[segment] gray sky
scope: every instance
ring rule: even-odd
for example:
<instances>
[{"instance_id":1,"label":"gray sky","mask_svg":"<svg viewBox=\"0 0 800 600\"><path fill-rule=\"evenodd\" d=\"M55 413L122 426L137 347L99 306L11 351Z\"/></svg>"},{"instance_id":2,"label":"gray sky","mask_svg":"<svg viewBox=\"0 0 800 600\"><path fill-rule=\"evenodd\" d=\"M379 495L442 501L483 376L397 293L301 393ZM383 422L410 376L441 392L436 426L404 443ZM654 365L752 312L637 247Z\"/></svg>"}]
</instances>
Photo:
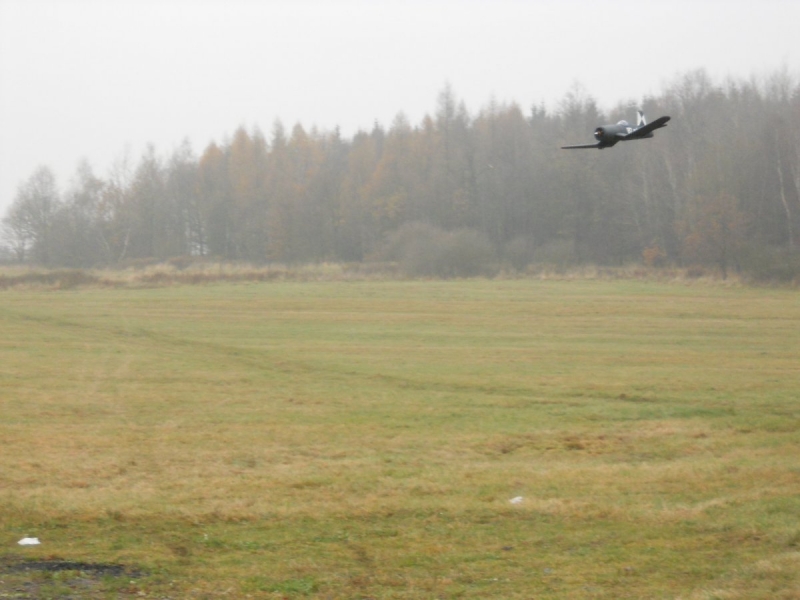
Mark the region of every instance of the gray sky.
<instances>
[{"instance_id":1,"label":"gray sky","mask_svg":"<svg viewBox=\"0 0 800 600\"><path fill-rule=\"evenodd\" d=\"M149 141L162 154L170 153L187 137L198 155L211 140L220 141L241 125L258 126L268 135L276 118L289 128L297 122L329 131L338 125L348 137L360 128L369 129L376 120L388 127L401 110L414 125L435 109L436 97L448 81L473 115L491 99L516 102L526 109L540 102L553 109L577 82L607 110L621 102L659 93L678 75L703 67L718 82L730 75L740 80L786 68L794 76L800 69L800 3L796 0L406 0L0 0L0 216L13 199L17 186L41 164L53 167L64 190L84 157L102 177L127 148L135 163Z\"/></svg>"}]
</instances>

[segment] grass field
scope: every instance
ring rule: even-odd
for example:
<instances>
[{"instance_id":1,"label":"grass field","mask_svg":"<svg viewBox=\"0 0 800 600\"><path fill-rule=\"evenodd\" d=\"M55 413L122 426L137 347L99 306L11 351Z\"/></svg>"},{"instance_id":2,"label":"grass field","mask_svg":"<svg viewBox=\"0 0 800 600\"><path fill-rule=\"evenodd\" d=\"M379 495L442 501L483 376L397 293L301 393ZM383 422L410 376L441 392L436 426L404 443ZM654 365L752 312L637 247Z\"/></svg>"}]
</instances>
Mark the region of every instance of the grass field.
<instances>
[{"instance_id":1,"label":"grass field","mask_svg":"<svg viewBox=\"0 0 800 600\"><path fill-rule=\"evenodd\" d=\"M272 282L124 289L81 288L65 291L11 289L0 293L0 598L504 598L800 599L800 297L796 291L639 282L478 280L451 282ZM17 539L38 535L41 546L19 548ZM60 561L75 568L21 570ZM125 565L124 575L86 565Z\"/></svg>"}]
</instances>

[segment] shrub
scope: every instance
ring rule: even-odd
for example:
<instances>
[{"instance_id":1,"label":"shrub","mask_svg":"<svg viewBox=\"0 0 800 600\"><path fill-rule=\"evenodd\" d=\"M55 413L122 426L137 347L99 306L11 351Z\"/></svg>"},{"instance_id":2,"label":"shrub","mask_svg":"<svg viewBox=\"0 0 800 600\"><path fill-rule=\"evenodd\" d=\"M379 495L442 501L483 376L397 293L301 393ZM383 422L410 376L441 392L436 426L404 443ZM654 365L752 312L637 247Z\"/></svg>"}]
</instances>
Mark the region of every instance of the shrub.
<instances>
[{"instance_id":1,"label":"shrub","mask_svg":"<svg viewBox=\"0 0 800 600\"><path fill-rule=\"evenodd\" d=\"M573 241L565 239L557 239L537 248L534 256L535 262L545 265L562 269L577 264L577 259Z\"/></svg>"},{"instance_id":2,"label":"shrub","mask_svg":"<svg viewBox=\"0 0 800 600\"><path fill-rule=\"evenodd\" d=\"M505 245L504 252L504 259L516 270L522 272L533 262L534 252L530 239L523 236L517 236L511 240Z\"/></svg>"},{"instance_id":3,"label":"shrub","mask_svg":"<svg viewBox=\"0 0 800 600\"><path fill-rule=\"evenodd\" d=\"M448 232L427 223L416 222L405 225L389 235L381 253L383 259L396 262L403 273L409 276L436 277L449 278L456 277L489 276L497 273L496 256L494 248L486 236L480 232L470 229L460 229L453 232Z\"/></svg>"},{"instance_id":4,"label":"shrub","mask_svg":"<svg viewBox=\"0 0 800 600\"><path fill-rule=\"evenodd\" d=\"M742 253L741 266L745 274L754 281L765 283L781 283L800 282L800 253L797 249L779 248L760 246L750 246Z\"/></svg>"}]
</instances>

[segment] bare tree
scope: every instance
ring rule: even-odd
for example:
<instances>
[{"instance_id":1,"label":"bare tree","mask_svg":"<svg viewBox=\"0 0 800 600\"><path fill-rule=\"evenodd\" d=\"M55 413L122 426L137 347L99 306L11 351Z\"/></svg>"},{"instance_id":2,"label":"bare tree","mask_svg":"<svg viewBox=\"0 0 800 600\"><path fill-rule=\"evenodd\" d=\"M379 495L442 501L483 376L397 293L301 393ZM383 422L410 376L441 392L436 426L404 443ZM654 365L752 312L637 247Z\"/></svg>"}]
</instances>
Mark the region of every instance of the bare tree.
<instances>
[{"instance_id":1,"label":"bare tree","mask_svg":"<svg viewBox=\"0 0 800 600\"><path fill-rule=\"evenodd\" d=\"M47 167L41 166L19 188L14 200L3 221L6 234L18 259L25 259L30 249L32 260L45 265L50 263L53 249L51 236L54 217L59 207L59 196L54 173Z\"/></svg>"}]
</instances>

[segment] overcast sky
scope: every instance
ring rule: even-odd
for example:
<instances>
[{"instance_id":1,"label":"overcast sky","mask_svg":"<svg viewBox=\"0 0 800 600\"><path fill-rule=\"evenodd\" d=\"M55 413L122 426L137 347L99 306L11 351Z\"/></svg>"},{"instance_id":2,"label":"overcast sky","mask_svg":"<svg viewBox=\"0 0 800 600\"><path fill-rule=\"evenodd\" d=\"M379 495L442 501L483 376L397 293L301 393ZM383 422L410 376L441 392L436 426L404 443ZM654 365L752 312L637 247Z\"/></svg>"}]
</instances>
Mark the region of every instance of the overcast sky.
<instances>
[{"instance_id":1,"label":"overcast sky","mask_svg":"<svg viewBox=\"0 0 800 600\"><path fill-rule=\"evenodd\" d=\"M347 136L378 121L387 127L401 110L414 125L435 109L436 97L448 81L473 115L491 99L516 102L525 109L540 102L553 109L577 82L607 110L623 101L660 93L676 76L701 67L720 83L727 75L742 79L787 68L792 75L800 73L800 0L371 0L0 0L0 215L4 214L20 183L40 164L52 167L63 190L67 187L80 159L86 158L101 177L127 148L136 160L149 142L162 154L170 153L187 137L198 155L211 140L220 141L241 125L259 127L268 134L276 118L289 128L297 122L329 131L338 125Z\"/></svg>"}]
</instances>

